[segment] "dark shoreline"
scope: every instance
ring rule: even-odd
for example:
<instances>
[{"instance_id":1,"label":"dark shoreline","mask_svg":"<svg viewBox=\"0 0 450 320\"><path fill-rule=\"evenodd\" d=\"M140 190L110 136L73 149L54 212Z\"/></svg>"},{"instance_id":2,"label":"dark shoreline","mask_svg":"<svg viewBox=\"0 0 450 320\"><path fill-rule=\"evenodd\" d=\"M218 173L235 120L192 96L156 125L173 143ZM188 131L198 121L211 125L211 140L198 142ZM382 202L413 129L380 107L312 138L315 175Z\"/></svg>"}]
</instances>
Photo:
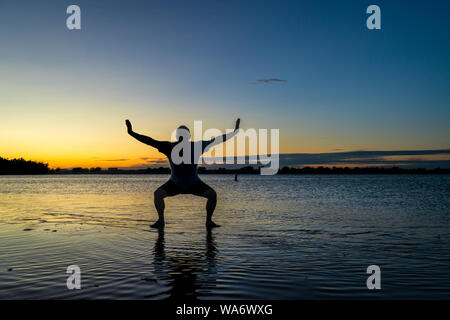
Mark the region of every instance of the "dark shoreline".
<instances>
[{"instance_id":1,"label":"dark shoreline","mask_svg":"<svg viewBox=\"0 0 450 320\"><path fill-rule=\"evenodd\" d=\"M48 163L38 162L22 159L24 158L14 159L7 159L0 157L0 175L24 175L47 174L170 174L170 167L165 167L138 169L129 169L111 168L103 169L99 167L89 168L76 167L71 169L53 169L49 168ZM450 174L450 168L435 168L431 169L421 168L381 167L333 167L325 166L311 167L305 166L300 168L284 166L279 169L277 174ZM249 165L238 168L222 167L213 169L200 166L197 171L201 174L260 174L260 168L263 166L253 165Z\"/></svg>"},{"instance_id":2,"label":"dark shoreline","mask_svg":"<svg viewBox=\"0 0 450 320\"><path fill-rule=\"evenodd\" d=\"M378 167L358 167L350 168L346 167L342 168L332 167L319 167L315 168L309 167L298 168L284 167L278 171L277 175L306 175L315 174L340 175L344 174L349 175L394 175L404 174L425 175L443 175L450 174L450 169L443 168L429 169L421 168L407 169L395 167L388 168ZM1 171L0 175L81 175L79 174L89 175L134 174L160 174L167 175L171 173L170 168L163 167L151 168L134 170L126 169L112 168L105 170L98 168L50 169L46 172L41 171L37 172L23 172L17 171L7 172ZM260 169L249 166L237 169L227 169L223 168L213 169L207 169L203 167L199 167L199 174L238 174L236 175L260 174Z\"/></svg>"},{"instance_id":3,"label":"dark shoreline","mask_svg":"<svg viewBox=\"0 0 450 320\"><path fill-rule=\"evenodd\" d=\"M127 169L113 168L103 169L99 167L91 168L86 168L78 167L70 169L50 169L47 163L38 162L21 159L7 159L0 157L0 175L24 175L47 174L166 174L170 174L170 167L165 167L138 169ZM277 174L450 174L450 168L436 168L432 169L418 168L382 167L328 167L324 166L314 167L310 167L306 166L301 168L284 166L279 170ZM198 168L199 174L260 174L260 170L261 166L252 165L242 167L233 169L221 167L215 169L203 167Z\"/></svg>"}]
</instances>

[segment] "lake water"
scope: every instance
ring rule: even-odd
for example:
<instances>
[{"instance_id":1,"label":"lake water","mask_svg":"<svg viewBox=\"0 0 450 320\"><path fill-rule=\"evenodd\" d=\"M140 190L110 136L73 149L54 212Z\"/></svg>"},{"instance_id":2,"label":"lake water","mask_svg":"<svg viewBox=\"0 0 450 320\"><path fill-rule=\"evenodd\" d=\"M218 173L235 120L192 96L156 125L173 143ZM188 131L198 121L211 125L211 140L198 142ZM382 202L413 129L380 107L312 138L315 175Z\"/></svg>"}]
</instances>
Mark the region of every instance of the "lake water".
<instances>
[{"instance_id":1,"label":"lake water","mask_svg":"<svg viewBox=\"0 0 450 320\"><path fill-rule=\"evenodd\" d=\"M240 176L237 183L232 175L203 175L202 179L218 191L218 204L213 219L222 227L207 232L204 226L205 214L205 199L184 195L166 199L166 227L163 233L148 227L156 218L152 192L169 177L162 175L49 175L45 176L0 176L0 299L79 299L161 299L165 298L220 299L313 299L334 298L371 299L450 298L450 176L446 175L362 175ZM68 265L78 265L81 270L81 290L68 290L66 285ZM381 290L367 290L368 265L378 265L381 269Z\"/></svg>"}]
</instances>

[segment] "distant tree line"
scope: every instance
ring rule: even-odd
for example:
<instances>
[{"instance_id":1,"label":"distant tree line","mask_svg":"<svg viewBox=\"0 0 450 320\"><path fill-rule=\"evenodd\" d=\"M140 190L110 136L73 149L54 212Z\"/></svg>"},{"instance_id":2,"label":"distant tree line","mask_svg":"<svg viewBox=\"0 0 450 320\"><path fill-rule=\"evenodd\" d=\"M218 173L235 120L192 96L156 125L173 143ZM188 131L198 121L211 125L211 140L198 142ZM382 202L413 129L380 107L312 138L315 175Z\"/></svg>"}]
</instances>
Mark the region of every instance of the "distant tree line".
<instances>
[{"instance_id":1,"label":"distant tree line","mask_svg":"<svg viewBox=\"0 0 450 320\"><path fill-rule=\"evenodd\" d=\"M48 164L46 163L24 160L23 158L17 159L7 159L0 157L0 174L45 174L49 173L54 174L170 174L170 168L166 167L138 169L127 169L113 168L103 169L99 167L91 168L85 168L79 167L71 169L49 169ZM450 174L450 168L444 169L438 168L434 169L416 168L382 167L322 167L285 167L278 170L278 174ZM248 166L234 169L228 168L217 168L217 169L202 167L197 168L200 174L260 174L260 168L255 166Z\"/></svg>"},{"instance_id":2,"label":"distant tree line","mask_svg":"<svg viewBox=\"0 0 450 320\"><path fill-rule=\"evenodd\" d=\"M17 159L8 159L0 157L0 174L45 174L50 172L49 168L47 163L31 161L24 160L23 158Z\"/></svg>"},{"instance_id":3,"label":"distant tree line","mask_svg":"<svg viewBox=\"0 0 450 320\"><path fill-rule=\"evenodd\" d=\"M278 171L278 174L450 174L450 169L443 169L439 168L433 169L415 168L383 167L306 167L298 168L285 166ZM57 169L51 172L63 174L170 174L170 168L166 167L139 169L131 169L109 168L105 170L98 167L96 168L83 168L80 167L69 170L68 169L62 170ZM219 168L215 169L203 167L198 167L198 172L201 174L260 174L260 168L253 166L247 166L235 169L227 168Z\"/></svg>"}]
</instances>

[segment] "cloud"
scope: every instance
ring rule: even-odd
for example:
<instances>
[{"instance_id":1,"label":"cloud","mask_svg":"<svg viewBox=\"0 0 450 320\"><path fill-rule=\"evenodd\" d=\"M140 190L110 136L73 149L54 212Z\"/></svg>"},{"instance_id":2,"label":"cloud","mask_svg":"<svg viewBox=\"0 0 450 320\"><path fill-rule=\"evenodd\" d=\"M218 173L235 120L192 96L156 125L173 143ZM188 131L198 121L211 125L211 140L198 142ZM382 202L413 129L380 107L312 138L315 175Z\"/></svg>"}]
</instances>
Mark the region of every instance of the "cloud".
<instances>
[{"instance_id":1,"label":"cloud","mask_svg":"<svg viewBox=\"0 0 450 320\"><path fill-rule=\"evenodd\" d=\"M144 160L142 161L138 161L141 162L128 167L124 167L124 168L129 169L135 169L133 170L140 169L153 168L164 167L168 167L169 163L167 159L164 156L164 158L144 157L140 157L139 160Z\"/></svg>"},{"instance_id":2,"label":"cloud","mask_svg":"<svg viewBox=\"0 0 450 320\"><path fill-rule=\"evenodd\" d=\"M440 150L422 150L390 151L357 151L329 153L305 154L280 154L280 166L315 166L319 165L328 166L356 165L365 166L394 166L415 168L419 167L430 168L438 168L436 167L446 168L450 167L450 149L444 149Z\"/></svg>"},{"instance_id":3,"label":"cloud","mask_svg":"<svg viewBox=\"0 0 450 320\"><path fill-rule=\"evenodd\" d=\"M284 166L297 167L314 166L341 167L346 166L353 167L357 166L362 167L374 166L385 167L422 168L433 169L438 167L443 168L450 168L450 149L442 149L438 150L422 150L390 151L354 151L342 152L320 153L303 153L279 154L280 169ZM141 163L126 168L135 169L143 169L151 167L168 167L168 162L166 158L146 157L140 157ZM211 168L217 168L222 167L235 168L249 165L248 156L244 164L238 164L235 157L234 165L216 164L205 166ZM124 161L128 159L115 159L113 160L98 160L101 161ZM255 158L254 156L249 158Z\"/></svg>"},{"instance_id":4,"label":"cloud","mask_svg":"<svg viewBox=\"0 0 450 320\"><path fill-rule=\"evenodd\" d=\"M356 151L344 152L322 153L304 153L280 154L279 159L280 167L287 166L295 167L314 166L326 166L330 167L335 166L356 166L365 167L369 166L390 167L396 166L406 168L450 168L450 149L442 149L440 150L387 151ZM225 167L218 164L213 167ZM248 163L248 157L246 157L246 163Z\"/></svg>"},{"instance_id":5,"label":"cloud","mask_svg":"<svg viewBox=\"0 0 450 320\"><path fill-rule=\"evenodd\" d=\"M278 83L287 82L287 80L280 79L276 78L269 78L267 79L257 79L256 82L251 82L251 84L267 84Z\"/></svg>"},{"instance_id":6,"label":"cloud","mask_svg":"<svg viewBox=\"0 0 450 320\"><path fill-rule=\"evenodd\" d=\"M150 160L145 163L149 164L154 165L159 165L168 164L168 160L165 158L161 158L163 159L156 159Z\"/></svg>"},{"instance_id":7,"label":"cloud","mask_svg":"<svg viewBox=\"0 0 450 320\"><path fill-rule=\"evenodd\" d=\"M105 159L103 160L96 160L94 161L107 162L118 162L127 161L130 159Z\"/></svg>"}]
</instances>

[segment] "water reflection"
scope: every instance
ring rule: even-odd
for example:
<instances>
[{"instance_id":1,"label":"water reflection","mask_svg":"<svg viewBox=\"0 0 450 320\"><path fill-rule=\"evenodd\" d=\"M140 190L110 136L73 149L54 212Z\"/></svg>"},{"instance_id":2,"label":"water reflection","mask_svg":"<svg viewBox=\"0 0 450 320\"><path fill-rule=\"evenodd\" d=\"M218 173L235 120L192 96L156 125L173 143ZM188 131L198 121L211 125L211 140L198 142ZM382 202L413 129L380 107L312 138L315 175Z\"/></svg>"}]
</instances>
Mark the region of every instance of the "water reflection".
<instances>
[{"instance_id":1,"label":"water reflection","mask_svg":"<svg viewBox=\"0 0 450 320\"><path fill-rule=\"evenodd\" d=\"M215 286L216 278L216 261L217 247L214 235L212 230L207 230L205 247L201 242L189 238L188 247L180 248L166 248L164 229L158 231L158 236L155 243L154 250L154 271L158 282L163 284L168 287L167 298L172 299L190 299L194 300L203 295L212 291Z\"/></svg>"},{"instance_id":2,"label":"water reflection","mask_svg":"<svg viewBox=\"0 0 450 320\"><path fill-rule=\"evenodd\" d=\"M377 296L389 299L449 299L450 285L448 262L450 258L449 197L450 179L448 175L295 175L266 176L248 175L240 177L238 186L229 175L206 175L205 182L215 186L221 197L217 217L223 226L209 234L205 233L202 199L181 196L171 199L167 212L170 223L159 237L156 231L149 232L148 225L154 217L148 214L153 205L146 190L154 190L168 178L161 175L56 175L52 176L0 176L0 299L143 299L187 298L196 299L258 299L373 298L373 292L365 287L367 266L374 263L381 266L385 287ZM73 262L81 266L86 290L67 290L65 269Z\"/></svg>"}]
</instances>

